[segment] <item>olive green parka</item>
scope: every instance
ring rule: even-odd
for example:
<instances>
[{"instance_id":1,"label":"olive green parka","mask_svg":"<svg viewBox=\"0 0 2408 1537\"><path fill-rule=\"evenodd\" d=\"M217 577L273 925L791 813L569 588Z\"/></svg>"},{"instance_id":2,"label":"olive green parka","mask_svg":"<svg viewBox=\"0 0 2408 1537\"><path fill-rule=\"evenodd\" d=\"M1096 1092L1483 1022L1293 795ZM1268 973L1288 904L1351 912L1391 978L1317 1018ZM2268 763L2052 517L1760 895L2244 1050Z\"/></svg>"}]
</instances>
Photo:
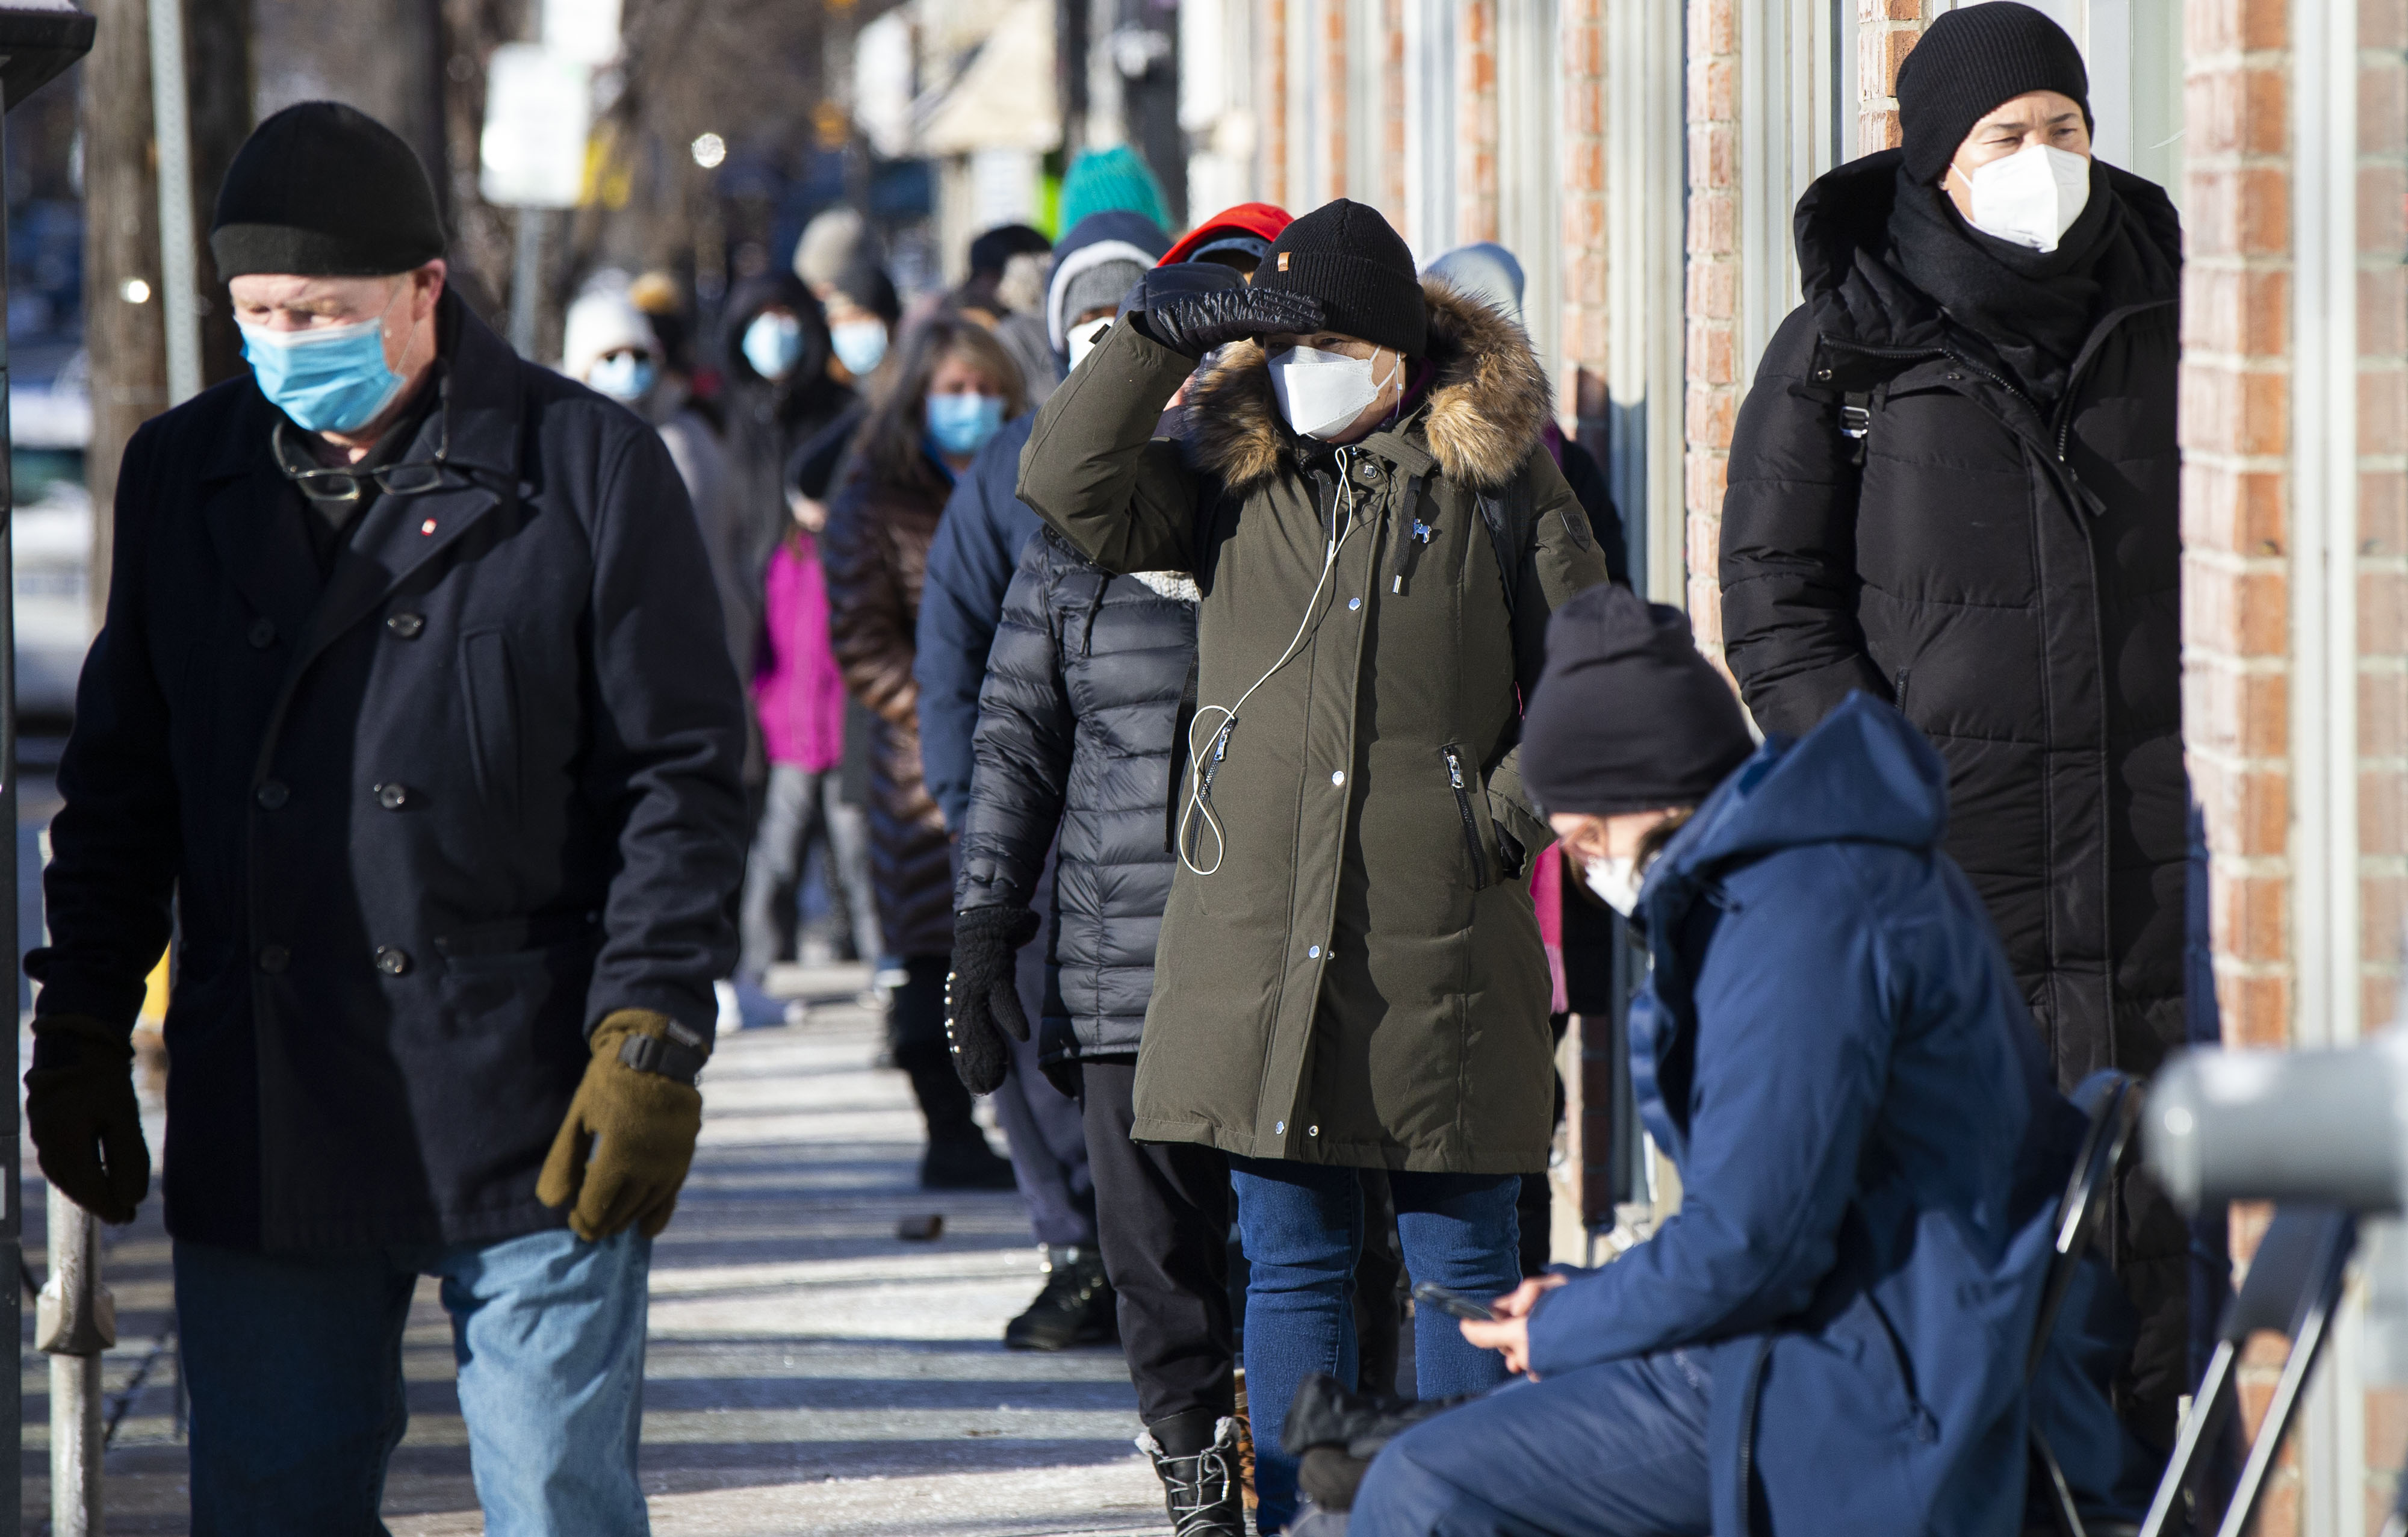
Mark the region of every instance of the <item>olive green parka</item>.
<instances>
[{"instance_id":1,"label":"olive green parka","mask_svg":"<svg viewBox=\"0 0 2408 1537\"><path fill-rule=\"evenodd\" d=\"M1194 366L1124 321L1047 402L1022 458L1020 497L1109 571L1191 570L1200 588L1196 706L1169 784L1181 861L1164 919L1136 1083L1136 1138L1207 1143L1237 1156L1349 1166L1501 1174L1542 1169L1553 1131L1549 980L1526 877L1552 834L1523 791L1515 754L1522 695L1537 682L1552 609L1607 576L1602 553L1541 438L1551 408L1546 378L1518 323L1433 282L1428 355L1398 423L1342 451L1296 436L1278 412L1262 348L1240 342L1188 394L1182 438L1155 438L1160 412ZM1483 495L1527 509L1512 603L1480 500Z\"/></svg>"}]
</instances>

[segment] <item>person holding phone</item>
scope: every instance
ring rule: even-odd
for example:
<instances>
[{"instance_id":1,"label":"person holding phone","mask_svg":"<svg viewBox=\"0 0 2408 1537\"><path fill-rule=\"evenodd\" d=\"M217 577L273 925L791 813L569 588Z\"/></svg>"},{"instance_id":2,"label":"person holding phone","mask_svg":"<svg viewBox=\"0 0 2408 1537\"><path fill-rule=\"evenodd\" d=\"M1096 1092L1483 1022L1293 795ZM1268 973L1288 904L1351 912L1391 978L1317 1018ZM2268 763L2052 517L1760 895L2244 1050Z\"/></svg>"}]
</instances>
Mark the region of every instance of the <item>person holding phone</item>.
<instances>
[{"instance_id":1,"label":"person holding phone","mask_svg":"<svg viewBox=\"0 0 2408 1537\"><path fill-rule=\"evenodd\" d=\"M1803 739L1772 738L1756 749L1729 685L1695 649L1684 616L1611 586L1584 593L1557 612L1524 733L1525 775L1591 889L1642 927L1653 971L1631 1013L1632 1071L1649 1130L1681 1172L1684 1204L1651 1239L1605 1267L1530 1278L1460 1331L1528 1380L1433 1417L1393 1440L1366 1473L1351 1514L1350 1535L1745 1532L1769 1510L1783 1531L2010 1534L2019 1530L2028 1415L2042 1414L2088 1510L2139 1515L2117 1484L2119 1430L2101 1386L2066 1364L2077 1339L2113 1329L2121 1302L2099 1268L2067 1314L2042 1393L2026 1389L2028 1335L2052 1253L2053 1215L2084 1122L2055 1088L2000 941L1971 883L1940 848L1948 812L1940 756L1889 705L1856 695Z\"/></svg>"}]
</instances>

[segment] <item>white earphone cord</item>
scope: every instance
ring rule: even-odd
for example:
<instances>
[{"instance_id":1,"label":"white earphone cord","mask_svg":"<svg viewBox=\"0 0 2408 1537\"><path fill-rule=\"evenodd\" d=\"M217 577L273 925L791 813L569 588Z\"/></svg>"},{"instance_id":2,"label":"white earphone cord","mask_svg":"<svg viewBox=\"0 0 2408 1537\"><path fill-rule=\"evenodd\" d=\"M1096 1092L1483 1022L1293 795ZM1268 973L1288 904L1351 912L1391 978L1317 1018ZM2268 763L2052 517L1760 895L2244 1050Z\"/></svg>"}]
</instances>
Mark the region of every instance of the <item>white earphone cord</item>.
<instances>
[{"instance_id":1,"label":"white earphone cord","mask_svg":"<svg viewBox=\"0 0 2408 1537\"><path fill-rule=\"evenodd\" d=\"M1196 731L1211 716L1225 717L1207 743L1214 754L1225 754L1240 711L1247 700L1294 656L1312 627L1321 595L1335 568L1336 562L1354 526L1354 503L1348 449L1340 448L1338 455L1344 512L1342 523L1326 543L1324 565L1296 634L1272 666L1229 706L1200 706L1188 730L1190 784L1176 832L1181 863L1198 878L1215 874L1226 855L1226 837L1204 797L1208 756L1196 743ZM1215 851L1211 868L1199 867L1190 855L1189 827L1198 813L1215 840Z\"/></svg>"}]
</instances>

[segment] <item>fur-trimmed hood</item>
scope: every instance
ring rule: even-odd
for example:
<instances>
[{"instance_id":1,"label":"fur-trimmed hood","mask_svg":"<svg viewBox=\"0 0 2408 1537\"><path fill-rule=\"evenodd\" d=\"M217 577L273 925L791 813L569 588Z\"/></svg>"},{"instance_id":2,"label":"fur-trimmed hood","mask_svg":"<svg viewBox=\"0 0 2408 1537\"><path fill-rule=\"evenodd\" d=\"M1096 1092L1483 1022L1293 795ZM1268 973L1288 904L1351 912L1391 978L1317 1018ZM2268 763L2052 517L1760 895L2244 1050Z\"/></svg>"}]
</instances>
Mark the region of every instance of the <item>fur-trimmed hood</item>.
<instances>
[{"instance_id":1,"label":"fur-trimmed hood","mask_svg":"<svg viewBox=\"0 0 2408 1537\"><path fill-rule=\"evenodd\" d=\"M1446 478L1479 490L1495 491L1512 481L1541 441L1553 400L1546 375L1521 323L1437 279L1425 279L1423 288L1429 309L1429 361L1437 371L1404 424L1423 438ZM1292 431L1279 410L1262 346L1251 341L1232 344L1186 398L1188 442L1196 465L1233 488L1269 479L1284 461L1296 464L1320 446Z\"/></svg>"}]
</instances>

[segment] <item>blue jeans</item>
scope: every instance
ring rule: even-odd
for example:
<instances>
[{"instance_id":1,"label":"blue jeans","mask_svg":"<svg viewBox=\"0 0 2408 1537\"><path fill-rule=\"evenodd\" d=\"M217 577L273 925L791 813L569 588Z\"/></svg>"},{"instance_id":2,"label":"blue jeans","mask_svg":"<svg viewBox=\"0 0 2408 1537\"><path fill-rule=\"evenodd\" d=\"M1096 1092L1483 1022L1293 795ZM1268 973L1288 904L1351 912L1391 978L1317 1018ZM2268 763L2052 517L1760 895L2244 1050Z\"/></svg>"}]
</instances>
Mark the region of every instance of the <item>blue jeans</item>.
<instances>
[{"instance_id":1,"label":"blue jeans","mask_svg":"<svg viewBox=\"0 0 2408 1537\"><path fill-rule=\"evenodd\" d=\"M308 1531L315 1537L383 1537L379 1513L388 1460L408 1425L400 1347L412 1293L421 1273L437 1277L453 1329L458 1397L470 1437L472 1471L490 1537L641 1537L651 1529L637 1475L651 1242L632 1229L595 1244L560 1229L480 1245L284 1255L176 1242L173 1265L184 1376L191 1397L191 1499L193 1537L250 1537Z\"/></svg>"},{"instance_id":2,"label":"blue jeans","mask_svg":"<svg viewBox=\"0 0 2408 1537\"><path fill-rule=\"evenodd\" d=\"M1233 1157L1230 1162L1242 1247L1249 1263L1243 1352L1262 1532L1279 1531L1296 1508L1297 1461L1281 1448L1281 1432L1297 1386L1312 1371L1331 1372L1351 1387L1356 1384L1356 1336L1353 1317L1353 1278L1364 1238L1359 1174L1354 1168ZM1389 1171L1407 1272L1413 1278L1487 1297L1503 1294L1519 1284L1516 1206L1520 1176ZM1416 1391L1425 1401L1484 1391L1506 1377L1501 1356L1469 1345L1452 1319L1431 1309L1415 1310Z\"/></svg>"},{"instance_id":3,"label":"blue jeans","mask_svg":"<svg viewBox=\"0 0 2408 1537\"><path fill-rule=\"evenodd\" d=\"M1346 1530L1347 1537L1706 1537L1712 1529L1706 1430L1712 1386L1703 1363L1675 1351L1580 1369L1535 1383L1519 1382L1416 1426L1383 1449L1360 1485Z\"/></svg>"}]
</instances>

